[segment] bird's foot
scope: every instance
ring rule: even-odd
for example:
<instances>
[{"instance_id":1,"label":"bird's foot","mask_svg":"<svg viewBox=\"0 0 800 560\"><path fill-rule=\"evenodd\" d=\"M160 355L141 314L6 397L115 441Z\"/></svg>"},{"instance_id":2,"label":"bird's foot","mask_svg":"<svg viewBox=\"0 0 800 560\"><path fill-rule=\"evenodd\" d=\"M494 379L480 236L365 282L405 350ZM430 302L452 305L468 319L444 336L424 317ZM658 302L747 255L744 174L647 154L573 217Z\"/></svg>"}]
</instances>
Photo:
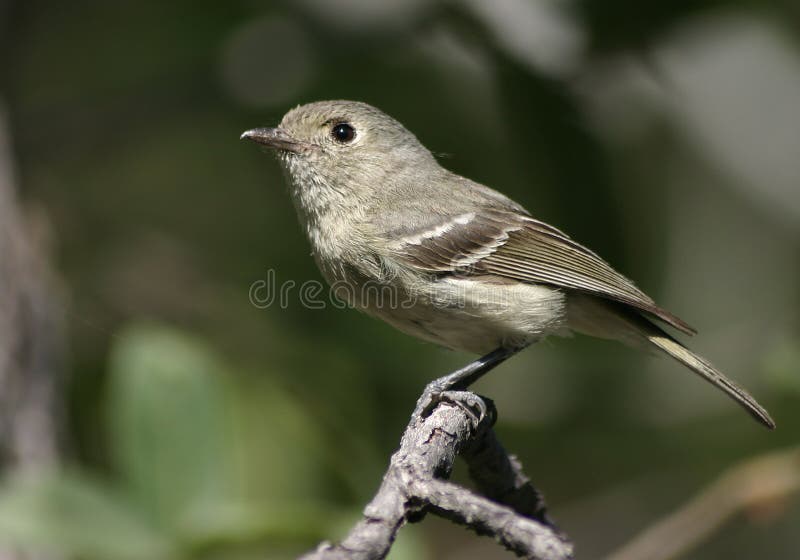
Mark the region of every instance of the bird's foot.
<instances>
[{"instance_id":1,"label":"bird's foot","mask_svg":"<svg viewBox=\"0 0 800 560\"><path fill-rule=\"evenodd\" d=\"M430 392L427 389L418 402L415 414L418 418L427 418L439 404L448 403L458 407L466 414L475 428L487 421L491 427L496 421L496 409L492 400L468 391L458 391L450 390Z\"/></svg>"},{"instance_id":2,"label":"bird's foot","mask_svg":"<svg viewBox=\"0 0 800 560\"><path fill-rule=\"evenodd\" d=\"M470 415L476 426L486 418L488 408L494 409L494 405L486 406L492 402L466 390L469 386L495 367L513 355L521 349L499 348L447 375L434 380L428 384L417 402L414 414L416 418L426 418L440 402L450 402L459 406ZM494 412L492 412L492 424L494 421Z\"/></svg>"}]
</instances>

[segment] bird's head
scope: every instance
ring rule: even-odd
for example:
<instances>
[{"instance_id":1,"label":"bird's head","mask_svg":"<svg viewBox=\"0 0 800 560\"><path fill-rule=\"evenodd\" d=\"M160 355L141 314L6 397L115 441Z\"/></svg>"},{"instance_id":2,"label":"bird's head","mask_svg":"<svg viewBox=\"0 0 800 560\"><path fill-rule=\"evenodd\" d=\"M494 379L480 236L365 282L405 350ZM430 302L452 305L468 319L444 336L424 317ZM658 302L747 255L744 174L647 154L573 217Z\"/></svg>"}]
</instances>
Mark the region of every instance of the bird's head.
<instances>
[{"instance_id":1,"label":"bird's head","mask_svg":"<svg viewBox=\"0 0 800 560\"><path fill-rule=\"evenodd\" d=\"M430 152L398 121L366 103L350 101L322 101L299 106L289 111L276 128L258 128L246 131L241 137L276 150L291 179L294 194L298 196L302 206L327 205L346 200L364 204L382 190L391 189L393 184L403 180L423 166L438 166Z\"/></svg>"}]
</instances>

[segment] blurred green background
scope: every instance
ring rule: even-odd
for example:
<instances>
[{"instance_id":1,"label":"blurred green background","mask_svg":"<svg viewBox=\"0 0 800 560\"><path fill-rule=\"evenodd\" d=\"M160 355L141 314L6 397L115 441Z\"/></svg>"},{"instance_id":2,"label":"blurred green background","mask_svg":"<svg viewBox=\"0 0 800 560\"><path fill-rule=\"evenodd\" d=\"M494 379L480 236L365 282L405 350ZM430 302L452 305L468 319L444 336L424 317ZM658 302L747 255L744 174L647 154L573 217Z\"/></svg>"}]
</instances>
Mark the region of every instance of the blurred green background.
<instances>
[{"instance_id":1,"label":"blurred green background","mask_svg":"<svg viewBox=\"0 0 800 560\"><path fill-rule=\"evenodd\" d=\"M345 532L374 491L424 383L472 359L413 340L352 310L304 308L295 289L284 306L255 307L249 300L250 287L274 269L278 282L320 280L274 158L237 139L246 128L274 125L296 103L339 98L365 100L399 119L453 171L491 185L593 249L702 333L690 345L751 390L776 418L778 431L769 433L679 365L587 338L549 340L506 363L475 388L498 404L500 438L521 459L582 558L600 558L694 495L735 462L798 444L800 380L800 5L795 1L636 2L629 0L376 1L332 0L196 2L7 0L0 3L0 94L9 124L21 199L47 215L61 302L56 312L65 334L63 456L58 467L7 470L0 492L0 547L21 558L125 560L288 558ZM735 517L685 558L796 558L800 547L800 503L790 497ZM511 557L493 542L431 517L402 531L390 559L475 559Z\"/></svg>"}]
</instances>

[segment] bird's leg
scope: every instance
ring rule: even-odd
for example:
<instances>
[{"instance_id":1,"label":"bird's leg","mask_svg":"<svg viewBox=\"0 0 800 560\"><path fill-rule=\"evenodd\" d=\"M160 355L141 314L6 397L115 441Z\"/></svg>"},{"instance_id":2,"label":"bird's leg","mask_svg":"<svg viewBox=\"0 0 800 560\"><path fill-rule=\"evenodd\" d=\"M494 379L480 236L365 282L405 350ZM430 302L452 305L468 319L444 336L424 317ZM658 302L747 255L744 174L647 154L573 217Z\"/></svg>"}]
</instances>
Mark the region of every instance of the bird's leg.
<instances>
[{"instance_id":1,"label":"bird's leg","mask_svg":"<svg viewBox=\"0 0 800 560\"><path fill-rule=\"evenodd\" d=\"M426 387L425 392L437 392L465 390L471 385L477 381L484 375L510 357L518 352L521 348L514 349L500 347L457 370L451 373L430 382Z\"/></svg>"},{"instance_id":2,"label":"bird's leg","mask_svg":"<svg viewBox=\"0 0 800 560\"><path fill-rule=\"evenodd\" d=\"M418 400L414 416L426 416L436 404L444 400L458 404L463 402L471 416L475 415L472 409L476 407L480 421L487 414L486 406L482 399L470 393L466 393L467 388L491 370L523 348L506 348L500 347L463 367L449 374L434 380L428 384Z\"/></svg>"}]
</instances>

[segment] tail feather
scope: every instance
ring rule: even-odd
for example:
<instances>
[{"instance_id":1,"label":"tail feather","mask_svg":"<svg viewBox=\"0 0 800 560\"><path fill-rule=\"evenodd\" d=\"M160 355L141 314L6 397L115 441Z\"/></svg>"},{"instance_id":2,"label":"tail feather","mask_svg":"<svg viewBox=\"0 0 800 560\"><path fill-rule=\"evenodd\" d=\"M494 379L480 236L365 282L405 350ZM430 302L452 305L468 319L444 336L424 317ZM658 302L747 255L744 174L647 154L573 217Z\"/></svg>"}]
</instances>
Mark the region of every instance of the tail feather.
<instances>
[{"instance_id":1,"label":"tail feather","mask_svg":"<svg viewBox=\"0 0 800 560\"><path fill-rule=\"evenodd\" d=\"M650 343L696 373L705 380L724 392L747 411L753 417L769 429L775 429L775 423L768 413L753 397L700 356L695 354L657 327L651 324L644 334Z\"/></svg>"},{"instance_id":2,"label":"tail feather","mask_svg":"<svg viewBox=\"0 0 800 560\"><path fill-rule=\"evenodd\" d=\"M670 356L728 395L758 421L770 429L775 429L775 423L765 409L756 402L754 398L701 357L692 352L647 318L637 309L581 294L571 293L567 300L569 326L572 330L593 336L615 339L636 347L654 347Z\"/></svg>"}]
</instances>

